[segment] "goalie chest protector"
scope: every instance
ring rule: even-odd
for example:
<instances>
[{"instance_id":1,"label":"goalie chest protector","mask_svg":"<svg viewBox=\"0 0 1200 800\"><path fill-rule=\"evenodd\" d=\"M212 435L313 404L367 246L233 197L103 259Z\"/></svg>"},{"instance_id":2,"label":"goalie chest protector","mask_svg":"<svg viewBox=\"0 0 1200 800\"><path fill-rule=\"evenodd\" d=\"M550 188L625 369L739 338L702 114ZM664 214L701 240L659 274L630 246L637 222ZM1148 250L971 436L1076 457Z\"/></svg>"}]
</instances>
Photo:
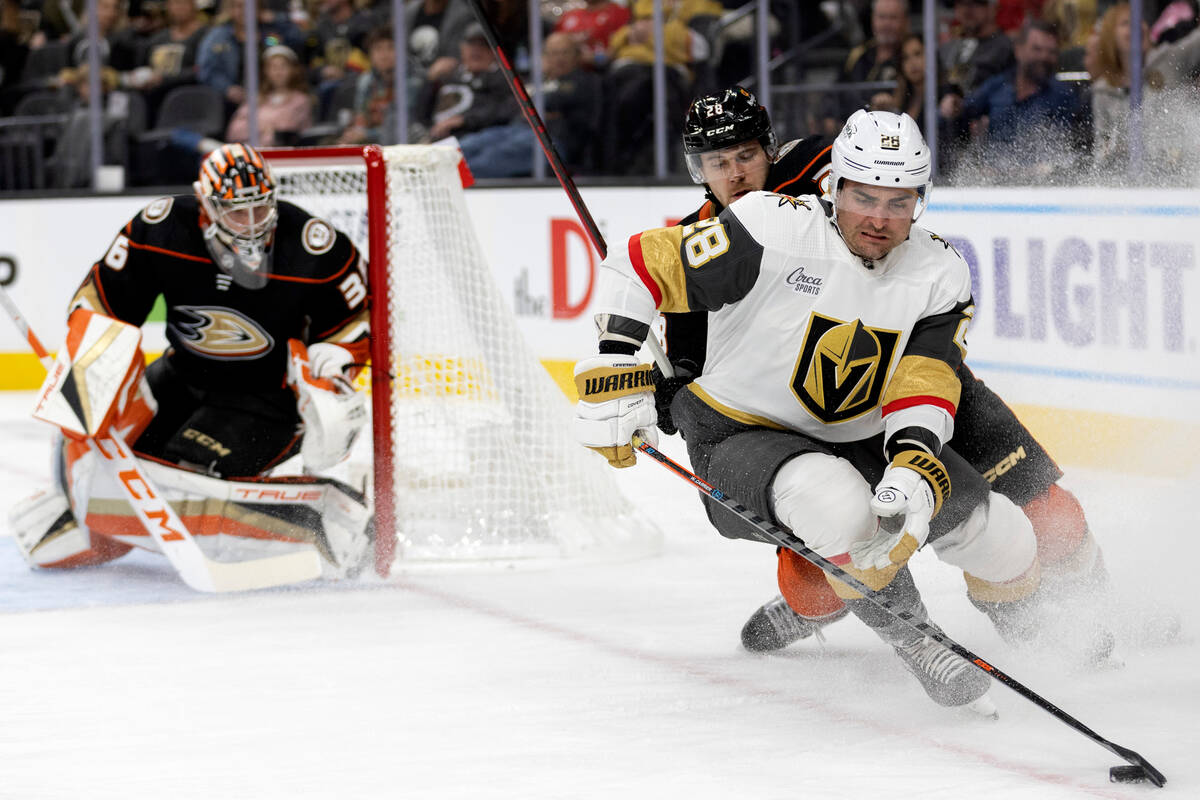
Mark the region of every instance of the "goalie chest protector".
<instances>
[{"instance_id":1,"label":"goalie chest protector","mask_svg":"<svg viewBox=\"0 0 1200 800\"><path fill-rule=\"evenodd\" d=\"M78 291L75 301L134 325L142 325L160 294L165 299L169 358L188 382L203 388L248 391L271 391L284 387L289 337L309 343L328 337L365 316L366 283L359 254L348 238L329 224L284 201L278 203L278 221L271 246L270 279L262 289L241 288L213 262L204 239L198 201L190 195L156 199L123 228Z\"/></svg>"}]
</instances>

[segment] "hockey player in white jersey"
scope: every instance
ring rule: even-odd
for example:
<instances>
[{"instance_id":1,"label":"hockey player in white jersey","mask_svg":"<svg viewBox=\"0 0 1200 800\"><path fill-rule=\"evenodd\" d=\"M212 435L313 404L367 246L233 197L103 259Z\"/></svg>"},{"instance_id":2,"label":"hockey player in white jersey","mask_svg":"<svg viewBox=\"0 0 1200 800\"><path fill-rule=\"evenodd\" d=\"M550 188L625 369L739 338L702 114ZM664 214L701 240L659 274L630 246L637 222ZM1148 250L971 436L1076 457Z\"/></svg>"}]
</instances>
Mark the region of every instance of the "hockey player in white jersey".
<instances>
[{"instance_id":1,"label":"hockey player in white jersey","mask_svg":"<svg viewBox=\"0 0 1200 800\"><path fill-rule=\"evenodd\" d=\"M576 427L582 443L603 453L615 467L634 464L633 433L654 442L656 413L645 366L635 356L657 311L708 310L709 348L704 374L676 395L670 411L685 439L694 471L753 510L790 528L814 549L924 622L929 618L906 565L912 554L928 541L942 560L963 569L971 599L1003 627L1023 625L1036 611L1039 566L1032 525L1010 500L990 492L986 481L944 443L951 438L960 387L955 372L966 351L966 332L973 312L968 265L946 241L915 224L931 192L929 151L915 123L907 115L857 111L832 146L832 201L755 192L733 203L712 220L637 233L603 262L597 304L601 354L578 362L575 372L580 395ZM986 676L932 640L921 636L835 580L830 581L854 613L891 645L933 700L944 705L970 705L986 714L991 709ZM707 513L720 534L754 539L744 521L706 498Z\"/></svg>"}]
</instances>

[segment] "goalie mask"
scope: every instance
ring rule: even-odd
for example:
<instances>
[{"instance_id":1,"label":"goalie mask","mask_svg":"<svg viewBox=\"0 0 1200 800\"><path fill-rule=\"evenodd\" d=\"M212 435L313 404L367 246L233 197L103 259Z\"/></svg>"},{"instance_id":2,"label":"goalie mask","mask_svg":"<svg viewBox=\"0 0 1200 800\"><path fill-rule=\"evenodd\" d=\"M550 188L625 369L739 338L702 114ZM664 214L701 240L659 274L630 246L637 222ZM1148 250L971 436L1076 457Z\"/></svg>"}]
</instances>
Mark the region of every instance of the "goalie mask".
<instances>
[{"instance_id":1,"label":"goalie mask","mask_svg":"<svg viewBox=\"0 0 1200 800\"><path fill-rule=\"evenodd\" d=\"M259 289L266 285L270 270L271 241L277 220L275 182L266 161L252 146L240 144L226 144L211 152L202 162L199 178L193 186L204 213L201 220L205 241L211 256L219 268L231 276L236 284L247 289Z\"/></svg>"}]
</instances>

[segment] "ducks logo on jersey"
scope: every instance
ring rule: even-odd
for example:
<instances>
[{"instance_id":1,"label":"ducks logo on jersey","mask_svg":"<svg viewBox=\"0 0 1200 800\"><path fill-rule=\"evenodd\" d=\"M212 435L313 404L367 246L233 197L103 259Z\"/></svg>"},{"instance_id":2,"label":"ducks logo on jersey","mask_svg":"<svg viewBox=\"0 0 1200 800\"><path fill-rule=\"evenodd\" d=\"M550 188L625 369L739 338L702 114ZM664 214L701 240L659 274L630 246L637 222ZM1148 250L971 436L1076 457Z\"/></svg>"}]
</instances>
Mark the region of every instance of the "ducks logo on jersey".
<instances>
[{"instance_id":1,"label":"ducks logo on jersey","mask_svg":"<svg viewBox=\"0 0 1200 800\"><path fill-rule=\"evenodd\" d=\"M257 324L233 309L218 307L178 306L177 310L190 319L171 326L179 338L181 344L196 354L210 358L236 360L256 358L271 350L274 344L272 337Z\"/></svg>"},{"instance_id":2,"label":"ducks logo on jersey","mask_svg":"<svg viewBox=\"0 0 1200 800\"><path fill-rule=\"evenodd\" d=\"M865 326L858 319L848 322L812 313L792 383L793 391L799 400L813 416L827 424L847 421L867 413L879 405L901 332Z\"/></svg>"}]
</instances>

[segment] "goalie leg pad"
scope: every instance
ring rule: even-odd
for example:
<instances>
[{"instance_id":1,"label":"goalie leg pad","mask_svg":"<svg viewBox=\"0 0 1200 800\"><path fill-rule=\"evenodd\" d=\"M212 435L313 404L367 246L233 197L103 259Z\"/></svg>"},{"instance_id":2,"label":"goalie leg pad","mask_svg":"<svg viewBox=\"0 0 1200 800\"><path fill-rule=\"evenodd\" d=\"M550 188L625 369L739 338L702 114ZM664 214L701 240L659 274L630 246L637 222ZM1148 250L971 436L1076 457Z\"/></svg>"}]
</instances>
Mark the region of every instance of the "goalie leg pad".
<instances>
[{"instance_id":1,"label":"goalie leg pad","mask_svg":"<svg viewBox=\"0 0 1200 800\"><path fill-rule=\"evenodd\" d=\"M20 553L31 566L43 568L70 568L100 564L117 558L128 552L132 547L91 532L78 524L71 510L66 496L55 489L38 492L14 505L9 514L9 526Z\"/></svg>"},{"instance_id":2,"label":"goalie leg pad","mask_svg":"<svg viewBox=\"0 0 1200 800\"><path fill-rule=\"evenodd\" d=\"M372 518L363 494L332 479L304 477L228 481L185 470L164 463L138 459L155 485L175 510L207 557L218 561L233 562L292 552L301 547L315 547L325 560L324 576L338 578L352 574L362 565L370 546L370 525ZM115 479L105 470L92 470L88 492L74 486L77 508L85 508L84 522L91 531L127 544L158 552L157 542L144 529Z\"/></svg>"}]
</instances>

